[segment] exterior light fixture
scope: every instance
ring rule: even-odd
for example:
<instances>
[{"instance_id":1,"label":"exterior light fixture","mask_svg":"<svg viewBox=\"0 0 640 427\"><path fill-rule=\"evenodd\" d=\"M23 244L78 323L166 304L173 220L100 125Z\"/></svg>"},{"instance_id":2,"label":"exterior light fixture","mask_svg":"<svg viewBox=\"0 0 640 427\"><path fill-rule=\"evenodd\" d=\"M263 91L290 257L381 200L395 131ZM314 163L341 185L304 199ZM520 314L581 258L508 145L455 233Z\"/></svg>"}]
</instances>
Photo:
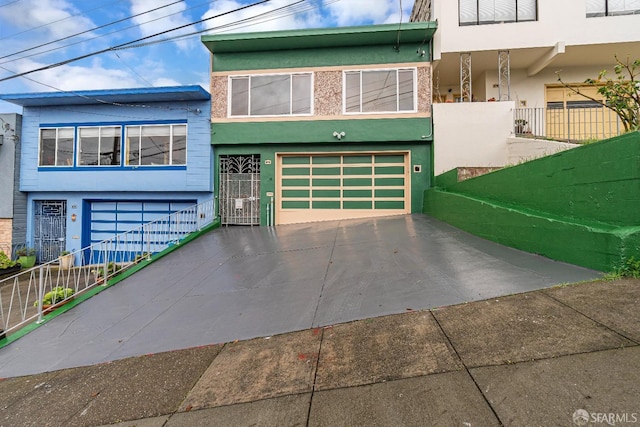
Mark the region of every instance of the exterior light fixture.
<instances>
[{"instance_id":1,"label":"exterior light fixture","mask_svg":"<svg viewBox=\"0 0 640 427\"><path fill-rule=\"evenodd\" d=\"M340 132L334 131L333 134L333 136L340 140L346 135L344 131Z\"/></svg>"},{"instance_id":2,"label":"exterior light fixture","mask_svg":"<svg viewBox=\"0 0 640 427\"><path fill-rule=\"evenodd\" d=\"M77 217L77 216L74 212L71 216L71 221L74 222L76 221Z\"/></svg>"}]
</instances>

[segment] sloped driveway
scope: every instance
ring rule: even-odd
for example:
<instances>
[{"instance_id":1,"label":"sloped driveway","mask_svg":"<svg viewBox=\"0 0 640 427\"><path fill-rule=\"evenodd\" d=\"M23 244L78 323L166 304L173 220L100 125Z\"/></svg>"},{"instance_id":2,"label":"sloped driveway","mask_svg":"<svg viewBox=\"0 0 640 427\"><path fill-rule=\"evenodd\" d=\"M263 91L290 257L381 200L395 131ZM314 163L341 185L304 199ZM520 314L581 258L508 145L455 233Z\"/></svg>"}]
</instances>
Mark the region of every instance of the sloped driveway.
<instances>
[{"instance_id":1,"label":"sloped driveway","mask_svg":"<svg viewBox=\"0 0 640 427\"><path fill-rule=\"evenodd\" d=\"M271 335L395 313L432 308L544 288L559 284L598 278L600 273L515 250L475 237L427 216L418 215L294 225L275 227L231 227L218 229L188 244L127 279L63 314L0 351L0 377L10 377L105 362L131 356Z\"/></svg>"}]
</instances>

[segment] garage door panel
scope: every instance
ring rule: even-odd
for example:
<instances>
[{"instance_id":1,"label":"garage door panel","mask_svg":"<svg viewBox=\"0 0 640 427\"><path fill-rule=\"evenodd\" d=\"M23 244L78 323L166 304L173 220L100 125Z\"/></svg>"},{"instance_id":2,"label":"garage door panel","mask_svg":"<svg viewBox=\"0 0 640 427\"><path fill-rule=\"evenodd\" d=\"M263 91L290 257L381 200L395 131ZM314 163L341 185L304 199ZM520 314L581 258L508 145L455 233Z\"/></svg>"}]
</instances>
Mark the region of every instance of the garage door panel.
<instances>
[{"instance_id":1,"label":"garage door panel","mask_svg":"<svg viewBox=\"0 0 640 427\"><path fill-rule=\"evenodd\" d=\"M279 199L277 205L276 219L278 224L337 219L361 218L410 213L408 162L408 153L340 153L342 154L280 155L278 160Z\"/></svg>"}]
</instances>

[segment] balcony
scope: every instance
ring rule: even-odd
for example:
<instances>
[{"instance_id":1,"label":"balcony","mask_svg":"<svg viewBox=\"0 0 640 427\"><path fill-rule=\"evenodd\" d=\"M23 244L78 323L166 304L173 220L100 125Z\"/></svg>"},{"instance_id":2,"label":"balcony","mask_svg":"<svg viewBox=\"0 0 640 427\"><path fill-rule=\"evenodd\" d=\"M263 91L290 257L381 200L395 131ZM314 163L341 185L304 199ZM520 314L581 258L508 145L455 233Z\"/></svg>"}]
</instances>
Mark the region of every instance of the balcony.
<instances>
[{"instance_id":1,"label":"balcony","mask_svg":"<svg viewBox=\"0 0 640 427\"><path fill-rule=\"evenodd\" d=\"M581 143L609 138L621 134L624 129L617 115L609 109L601 106L600 107L572 108L518 108L514 110L514 135L519 136L541 138L567 142Z\"/></svg>"}]
</instances>

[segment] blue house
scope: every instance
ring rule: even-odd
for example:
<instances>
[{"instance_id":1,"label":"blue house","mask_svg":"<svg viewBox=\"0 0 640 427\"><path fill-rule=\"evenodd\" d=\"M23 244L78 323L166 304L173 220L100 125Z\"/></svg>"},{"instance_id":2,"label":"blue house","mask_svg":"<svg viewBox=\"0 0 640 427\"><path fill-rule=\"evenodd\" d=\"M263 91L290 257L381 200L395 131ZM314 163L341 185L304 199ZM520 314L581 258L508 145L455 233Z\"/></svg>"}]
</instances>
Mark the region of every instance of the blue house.
<instances>
[{"instance_id":1,"label":"blue house","mask_svg":"<svg viewBox=\"0 0 640 427\"><path fill-rule=\"evenodd\" d=\"M199 86L13 94L0 95L0 99L23 106L22 145L20 191L27 193L27 242L36 248L39 262L55 260L63 250L75 251L158 218L213 198L212 160L213 156L210 138L210 94Z\"/></svg>"}]
</instances>

